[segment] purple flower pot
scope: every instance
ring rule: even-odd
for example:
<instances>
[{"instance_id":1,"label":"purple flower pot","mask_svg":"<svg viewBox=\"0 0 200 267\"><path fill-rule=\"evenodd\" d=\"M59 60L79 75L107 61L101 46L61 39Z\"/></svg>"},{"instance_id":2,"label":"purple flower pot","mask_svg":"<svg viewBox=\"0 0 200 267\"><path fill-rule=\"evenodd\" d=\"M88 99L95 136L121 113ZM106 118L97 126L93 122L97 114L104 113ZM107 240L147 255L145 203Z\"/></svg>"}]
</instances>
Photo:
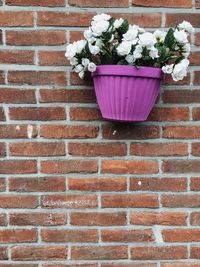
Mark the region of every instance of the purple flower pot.
<instances>
[{"instance_id":1,"label":"purple flower pot","mask_svg":"<svg viewBox=\"0 0 200 267\"><path fill-rule=\"evenodd\" d=\"M141 67L137 68L132 66L120 65L102 65L97 67L97 69L92 75L94 83L97 100L102 114L103 118L110 120L123 121L145 121L148 117L148 116L154 105L158 95L163 74L162 70L159 68L145 67Z\"/></svg>"}]
</instances>

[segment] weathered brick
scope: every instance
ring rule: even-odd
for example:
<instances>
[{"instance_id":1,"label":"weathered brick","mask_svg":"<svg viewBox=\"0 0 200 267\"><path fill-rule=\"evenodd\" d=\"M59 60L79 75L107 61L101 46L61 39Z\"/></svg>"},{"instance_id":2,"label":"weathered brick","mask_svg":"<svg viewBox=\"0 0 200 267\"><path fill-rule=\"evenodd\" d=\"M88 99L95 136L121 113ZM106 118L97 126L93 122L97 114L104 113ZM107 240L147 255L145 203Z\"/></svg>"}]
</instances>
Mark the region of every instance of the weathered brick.
<instances>
[{"instance_id":1,"label":"weathered brick","mask_svg":"<svg viewBox=\"0 0 200 267\"><path fill-rule=\"evenodd\" d=\"M199 139L200 137L200 127L198 126L167 126L163 127L163 137L166 138L170 138L175 139L173 138L184 139Z\"/></svg>"},{"instance_id":2,"label":"weathered brick","mask_svg":"<svg viewBox=\"0 0 200 267\"><path fill-rule=\"evenodd\" d=\"M29 65L34 64L34 51L29 51L11 50L1 50L0 53L0 64L18 64Z\"/></svg>"},{"instance_id":3,"label":"weathered brick","mask_svg":"<svg viewBox=\"0 0 200 267\"><path fill-rule=\"evenodd\" d=\"M128 0L113 0L109 1L103 0L100 1L96 0L70 0L68 1L69 5L73 6L88 7L128 7L129 3Z\"/></svg>"},{"instance_id":4,"label":"weathered brick","mask_svg":"<svg viewBox=\"0 0 200 267\"><path fill-rule=\"evenodd\" d=\"M29 90L23 89L7 88L0 88L0 103L36 103L35 92L36 91L31 89Z\"/></svg>"},{"instance_id":5,"label":"weathered brick","mask_svg":"<svg viewBox=\"0 0 200 267\"><path fill-rule=\"evenodd\" d=\"M181 212L172 212L168 211L164 212L146 211L142 212L133 212L135 211L131 212L131 224L142 225L170 225L168 226L177 225L187 225L187 213Z\"/></svg>"},{"instance_id":6,"label":"weathered brick","mask_svg":"<svg viewBox=\"0 0 200 267\"><path fill-rule=\"evenodd\" d=\"M199 242L200 238L200 229L165 229L167 230L162 230L162 234L164 242Z\"/></svg>"},{"instance_id":7,"label":"weathered brick","mask_svg":"<svg viewBox=\"0 0 200 267\"><path fill-rule=\"evenodd\" d=\"M67 257L67 248L64 246L58 245L60 246L15 246L11 248L11 256L12 260L19 261L27 261L46 260L65 260Z\"/></svg>"},{"instance_id":8,"label":"weathered brick","mask_svg":"<svg viewBox=\"0 0 200 267\"><path fill-rule=\"evenodd\" d=\"M41 137L57 139L61 139L66 138L66 139L70 138L71 139L96 138L98 135L99 129L97 126L77 125L43 125L45 126L41 126L41 131L40 133Z\"/></svg>"},{"instance_id":9,"label":"weathered brick","mask_svg":"<svg viewBox=\"0 0 200 267\"><path fill-rule=\"evenodd\" d=\"M0 208L36 208L38 205L38 199L36 196L26 195L14 195L16 194L9 195L5 195L1 194L0 197Z\"/></svg>"},{"instance_id":10,"label":"weathered brick","mask_svg":"<svg viewBox=\"0 0 200 267\"><path fill-rule=\"evenodd\" d=\"M0 230L0 242L3 243L23 243L27 242L29 243L36 242L37 240L37 236L38 234L36 229L26 230L28 229L3 229L5 230Z\"/></svg>"},{"instance_id":11,"label":"weathered brick","mask_svg":"<svg viewBox=\"0 0 200 267\"><path fill-rule=\"evenodd\" d=\"M37 171L37 164L36 160L3 160L5 161L0 161L0 173L3 174L23 174L36 173Z\"/></svg>"},{"instance_id":12,"label":"weathered brick","mask_svg":"<svg viewBox=\"0 0 200 267\"><path fill-rule=\"evenodd\" d=\"M10 216L10 223L11 225L26 226L30 225L33 226L54 226L65 225L67 221L66 214L63 212L56 212L58 213L52 212L51 213L45 212L20 212L16 213L11 213Z\"/></svg>"},{"instance_id":13,"label":"weathered brick","mask_svg":"<svg viewBox=\"0 0 200 267\"><path fill-rule=\"evenodd\" d=\"M43 156L47 157L56 156L64 156L65 154L65 145L64 143L54 142L29 142L23 143L19 142L21 143L14 143L10 144L9 148L10 150L10 155L12 156L16 156L27 157L25 156L31 157L31 156L35 157L39 156L43 157Z\"/></svg>"},{"instance_id":14,"label":"weathered brick","mask_svg":"<svg viewBox=\"0 0 200 267\"><path fill-rule=\"evenodd\" d=\"M72 225L87 226L115 226L126 225L126 213L124 212L73 212L70 214L71 218L71 223Z\"/></svg>"},{"instance_id":15,"label":"weathered brick","mask_svg":"<svg viewBox=\"0 0 200 267\"><path fill-rule=\"evenodd\" d=\"M81 107L73 107L71 108L70 109L70 119L73 121L91 121L98 120L98 121L103 119L100 111L99 108Z\"/></svg>"},{"instance_id":16,"label":"weathered brick","mask_svg":"<svg viewBox=\"0 0 200 267\"><path fill-rule=\"evenodd\" d=\"M196 172L196 173L200 172L200 161L198 160L164 160L163 163L162 168L164 172L169 173L189 173Z\"/></svg>"},{"instance_id":17,"label":"weathered brick","mask_svg":"<svg viewBox=\"0 0 200 267\"><path fill-rule=\"evenodd\" d=\"M23 192L52 192L61 191L61 192L66 190L65 182L65 178L63 177L47 177L41 178L43 177L39 178L10 178L9 183L9 189L10 191Z\"/></svg>"},{"instance_id":18,"label":"weathered brick","mask_svg":"<svg viewBox=\"0 0 200 267\"><path fill-rule=\"evenodd\" d=\"M200 103L200 90L175 90L171 91L165 91L163 97L164 104L165 103L169 103L178 104L178 103L182 104L199 103Z\"/></svg>"},{"instance_id":19,"label":"weathered brick","mask_svg":"<svg viewBox=\"0 0 200 267\"><path fill-rule=\"evenodd\" d=\"M0 11L0 26L7 27L18 26L22 26L24 27L29 26L33 26L34 23L33 12L23 11Z\"/></svg>"},{"instance_id":20,"label":"weathered brick","mask_svg":"<svg viewBox=\"0 0 200 267\"><path fill-rule=\"evenodd\" d=\"M199 13L193 13L195 14L189 13L171 13L166 14L166 25L167 27L172 26L174 26L178 24L184 20L189 21L193 26L194 27L198 27L199 23L200 15Z\"/></svg>"},{"instance_id":21,"label":"weathered brick","mask_svg":"<svg viewBox=\"0 0 200 267\"><path fill-rule=\"evenodd\" d=\"M167 1L159 0L151 0L147 2L146 0L133 0L133 5L136 6L154 7L169 7L176 8L174 7L185 8L191 8L192 6L192 1L190 0L180 0L176 1L170 0L166 2Z\"/></svg>"},{"instance_id":22,"label":"weathered brick","mask_svg":"<svg viewBox=\"0 0 200 267\"><path fill-rule=\"evenodd\" d=\"M199 207L200 195L186 194L173 195L175 194L171 195L163 195L161 201L163 206L166 207Z\"/></svg>"},{"instance_id":23,"label":"weathered brick","mask_svg":"<svg viewBox=\"0 0 200 267\"><path fill-rule=\"evenodd\" d=\"M78 243L76 242L87 243L94 242L94 243L98 242L98 231L94 229L85 229L81 230L77 229L64 230L58 229L54 230L56 229L50 230L52 229L43 229L42 232L42 240L45 242L69 242Z\"/></svg>"},{"instance_id":24,"label":"weathered brick","mask_svg":"<svg viewBox=\"0 0 200 267\"><path fill-rule=\"evenodd\" d=\"M48 66L65 66L70 64L65 56L65 51L39 51L38 53L39 61L39 65Z\"/></svg>"},{"instance_id":25,"label":"weathered brick","mask_svg":"<svg viewBox=\"0 0 200 267\"><path fill-rule=\"evenodd\" d=\"M30 125L21 124L17 125L17 124L15 125L0 125L0 138L16 139L23 138L35 138L37 135L37 131L36 126L29 124Z\"/></svg>"},{"instance_id":26,"label":"weathered brick","mask_svg":"<svg viewBox=\"0 0 200 267\"><path fill-rule=\"evenodd\" d=\"M187 108L161 108L155 107L151 112L148 118L148 120L153 121L185 121L189 120L189 109Z\"/></svg>"},{"instance_id":27,"label":"weathered brick","mask_svg":"<svg viewBox=\"0 0 200 267\"><path fill-rule=\"evenodd\" d=\"M64 0L6 0L6 5L15 6L51 6L49 7L65 6L65 4Z\"/></svg>"},{"instance_id":28,"label":"weathered brick","mask_svg":"<svg viewBox=\"0 0 200 267\"><path fill-rule=\"evenodd\" d=\"M87 191L125 191L127 187L127 185L126 178L122 177L110 178L111 177L104 178L106 177L87 178L81 177L83 178L69 178L68 181L68 187L70 190Z\"/></svg>"}]
</instances>

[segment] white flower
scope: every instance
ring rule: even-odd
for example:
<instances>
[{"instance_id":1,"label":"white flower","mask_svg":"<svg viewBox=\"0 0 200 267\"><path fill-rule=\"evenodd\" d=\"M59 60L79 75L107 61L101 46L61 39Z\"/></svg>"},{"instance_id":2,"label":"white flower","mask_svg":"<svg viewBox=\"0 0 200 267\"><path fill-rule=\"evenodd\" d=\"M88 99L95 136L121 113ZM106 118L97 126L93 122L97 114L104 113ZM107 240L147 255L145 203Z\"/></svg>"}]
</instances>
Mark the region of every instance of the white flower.
<instances>
[{"instance_id":1,"label":"white flower","mask_svg":"<svg viewBox=\"0 0 200 267\"><path fill-rule=\"evenodd\" d=\"M144 47L148 47L149 48L155 45L156 41L156 40L155 36L151 33L147 32L144 33L139 35L139 44Z\"/></svg>"},{"instance_id":2,"label":"white flower","mask_svg":"<svg viewBox=\"0 0 200 267\"><path fill-rule=\"evenodd\" d=\"M78 59L75 57L74 57L70 59L70 63L73 67L74 66L78 64Z\"/></svg>"},{"instance_id":3,"label":"white flower","mask_svg":"<svg viewBox=\"0 0 200 267\"><path fill-rule=\"evenodd\" d=\"M186 58L188 57L191 51L191 48L190 43L186 43L182 48L182 52L181 50L183 56Z\"/></svg>"},{"instance_id":4,"label":"white flower","mask_svg":"<svg viewBox=\"0 0 200 267\"><path fill-rule=\"evenodd\" d=\"M167 74L171 74L172 73L174 64L169 64L171 65L166 65L162 67L162 71Z\"/></svg>"},{"instance_id":5,"label":"white flower","mask_svg":"<svg viewBox=\"0 0 200 267\"><path fill-rule=\"evenodd\" d=\"M105 21L106 21L110 20L111 16L107 14L102 13L102 14L95 15L93 18L93 21L99 22L100 20L100 22L104 20Z\"/></svg>"},{"instance_id":6,"label":"white flower","mask_svg":"<svg viewBox=\"0 0 200 267\"><path fill-rule=\"evenodd\" d=\"M92 26L91 28L93 32L93 35L96 36L101 36L104 31L105 33L108 29L110 25L110 23L108 21L104 20L103 21L93 22L92 21Z\"/></svg>"},{"instance_id":7,"label":"white flower","mask_svg":"<svg viewBox=\"0 0 200 267\"><path fill-rule=\"evenodd\" d=\"M82 50L85 48L86 42L86 40L79 40L81 41L77 41L76 44L76 53L80 54L81 52L82 54Z\"/></svg>"},{"instance_id":8,"label":"white flower","mask_svg":"<svg viewBox=\"0 0 200 267\"><path fill-rule=\"evenodd\" d=\"M188 42L187 36L186 32L182 30L180 31L176 29L174 32L174 36L177 42L181 44L184 44Z\"/></svg>"},{"instance_id":9,"label":"white flower","mask_svg":"<svg viewBox=\"0 0 200 267\"><path fill-rule=\"evenodd\" d=\"M78 73L82 71L84 69L82 65L80 64L76 66L74 70L77 74Z\"/></svg>"},{"instance_id":10,"label":"white flower","mask_svg":"<svg viewBox=\"0 0 200 267\"><path fill-rule=\"evenodd\" d=\"M75 42L72 44L68 44L67 47L65 55L69 60L75 56L77 51L77 47Z\"/></svg>"},{"instance_id":11,"label":"white flower","mask_svg":"<svg viewBox=\"0 0 200 267\"><path fill-rule=\"evenodd\" d=\"M84 36L86 40L87 38L87 40L91 38L92 38L92 32L90 28L89 29L84 31Z\"/></svg>"},{"instance_id":12,"label":"white flower","mask_svg":"<svg viewBox=\"0 0 200 267\"><path fill-rule=\"evenodd\" d=\"M118 55L123 56L128 55L130 53L132 46L131 42L127 41L123 41L122 44L121 42L117 48L117 51Z\"/></svg>"},{"instance_id":13,"label":"white flower","mask_svg":"<svg viewBox=\"0 0 200 267\"><path fill-rule=\"evenodd\" d=\"M81 79L85 78L84 77L84 71L82 71L78 74Z\"/></svg>"},{"instance_id":14,"label":"white flower","mask_svg":"<svg viewBox=\"0 0 200 267\"><path fill-rule=\"evenodd\" d=\"M135 59L143 58L142 57L142 53L143 49L142 46L138 45L137 45L133 53Z\"/></svg>"},{"instance_id":15,"label":"white flower","mask_svg":"<svg viewBox=\"0 0 200 267\"><path fill-rule=\"evenodd\" d=\"M85 67L87 67L90 62L88 58L82 58L82 65Z\"/></svg>"},{"instance_id":16,"label":"white flower","mask_svg":"<svg viewBox=\"0 0 200 267\"><path fill-rule=\"evenodd\" d=\"M184 21L178 25L178 27L180 30L184 30L189 33L193 33L195 31L192 25L190 25L192 24L186 21Z\"/></svg>"},{"instance_id":17,"label":"white flower","mask_svg":"<svg viewBox=\"0 0 200 267\"><path fill-rule=\"evenodd\" d=\"M187 69L189 64L189 60L185 59L184 58L181 62L176 65L175 66L172 73L172 77L174 81L178 81L183 79L186 75L187 77Z\"/></svg>"},{"instance_id":18,"label":"white flower","mask_svg":"<svg viewBox=\"0 0 200 267\"><path fill-rule=\"evenodd\" d=\"M158 42L163 43L165 39L167 33L163 31L157 30L152 34L154 35Z\"/></svg>"},{"instance_id":19,"label":"white flower","mask_svg":"<svg viewBox=\"0 0 200 267\"><path fill-rule=\"evenodd\" d=\"M99 53L100 51L100 47L98 46L89 44L89 49L91 53L91 54L95 55Z\"/></svg>"},{"instance_id":20,"label":"white flower","mask_svg":"<svg viewBox=\"0 0 200 267\"><path fill-rule=\"evenodd\" d=\"M101 48L101 47L103 43L101 39L97 39L95 45Z\"/></svg>"},{"instance_id":21,"label":"white flower","mask_svg":"<svg viewBox=\"0 0 200 267\"><path fill-rule=\"evenodd\" d=\"M129 30L124 34L123 35L123 40L126 41L131 41L135 42L133 41L137 38L138 32L138 27L135 25L131 26L129 26Z\"/></svg>"},{"instance_id":22,"label":"white flower","mask_svg":"<svg viewBox=\"0 0 200 267\"><path fill-rule=\"evenodd\" d=\"M124 21L121 17L120 19L116 19L114 22L114 28L116 29L120 28Z\"/></svg>"},{"instance_id":23,"label":"white flower","mask_svg":"<svg viewBox=\"0 0 200 267\"><path fill-rule=\"evenodd\" d=\"M158 58L159 57L158 53L158 49L153 46L153 47L150 48L149 56L153 59Z\"/></svg>"},{"instance_id":24,"label":"white flower","mask_svg":"<svg viewBox=\"0 0 200 267\"><path fill-rule=\"evenodd\" d=\"M88 65L88 71L92 72L96 71L97 66L92 62L91 61Z\"/></svg>"},{"instance_id":25,"label":"white flower","mask_svg":"<svg viewBox=\"0 0 200 267\"><path fill-rule=\"evenodd\" d=\"M130 64L134 63L135 59L133 55L129 54L130 55L127 55L125 59L126 59L126 61Z\"/></svg>"}]
</instances>

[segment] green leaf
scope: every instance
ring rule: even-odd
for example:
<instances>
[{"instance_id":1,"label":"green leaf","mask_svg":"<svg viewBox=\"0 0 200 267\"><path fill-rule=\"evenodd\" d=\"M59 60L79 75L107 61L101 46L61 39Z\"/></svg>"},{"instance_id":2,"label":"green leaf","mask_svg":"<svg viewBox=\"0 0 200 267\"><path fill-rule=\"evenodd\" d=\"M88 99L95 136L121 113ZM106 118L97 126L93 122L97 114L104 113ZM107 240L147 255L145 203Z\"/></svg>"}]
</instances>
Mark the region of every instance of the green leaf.
<instances>
[{"instance_id":1,"label":"green leaf","mask_svg":"<svg viewBox=\"0 0 200 267\"><path fill-rule=\"evenodd\" d=\"M174 30L171 28L170 28L167 33L166 37L165 38L164 44L171 49L174 44L175 40L174 35Z\"/></svg>"}]
</instances>

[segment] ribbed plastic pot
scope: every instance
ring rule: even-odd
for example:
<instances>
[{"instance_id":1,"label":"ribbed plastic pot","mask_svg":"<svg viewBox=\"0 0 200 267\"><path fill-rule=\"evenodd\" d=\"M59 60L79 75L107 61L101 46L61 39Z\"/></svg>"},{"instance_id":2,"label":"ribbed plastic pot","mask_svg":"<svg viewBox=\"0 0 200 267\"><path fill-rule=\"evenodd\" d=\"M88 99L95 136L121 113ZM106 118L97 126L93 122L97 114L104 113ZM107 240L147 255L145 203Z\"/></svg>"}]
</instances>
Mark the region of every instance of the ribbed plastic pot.
<instances>
[{"instance_id":1,"label":"ribbed plastic pot","mask_svg":"<svg viewBox=\"0 0 200 267\"><path fill-rule=\"evenodd\" d=\"M96 71L92 75L94 83L96 96L103 118L108 120L125 121L145 121L148 117L148 116L154 105L158 95L163 74L162 70L159 68L145 67L141 67L137 68L133 66L117 65L102 65L97 67Z\"/></svg>"}]
</instances>

